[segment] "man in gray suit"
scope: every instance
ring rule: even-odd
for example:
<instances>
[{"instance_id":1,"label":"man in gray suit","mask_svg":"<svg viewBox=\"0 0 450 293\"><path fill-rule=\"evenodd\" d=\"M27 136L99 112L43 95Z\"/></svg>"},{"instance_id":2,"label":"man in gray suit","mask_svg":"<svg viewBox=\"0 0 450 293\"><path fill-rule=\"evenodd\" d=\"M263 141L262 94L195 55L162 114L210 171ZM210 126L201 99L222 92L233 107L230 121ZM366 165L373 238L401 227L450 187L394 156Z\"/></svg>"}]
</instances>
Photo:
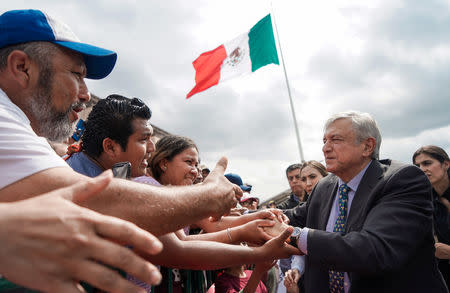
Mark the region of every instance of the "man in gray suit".
<instances>
[{"instance_id":1,"label":"man in gray suit","mask_svg":"<svg viewBox=\"0 0 450 293\"><path fill-rule=\"evenodd\" d=\"M414 166L402 164L391 160L378 160L381 137L376 121L368 113L346 112L332 116L326 123L323 139L323 149L327 170L332 173L317 184L306 204L285 212L293 226L302 227L296 231L294 241L306 256L305 285L305 292L448 292L433 257L433 252L431 187L424 173Z\"/></svg>"}]
</instances>

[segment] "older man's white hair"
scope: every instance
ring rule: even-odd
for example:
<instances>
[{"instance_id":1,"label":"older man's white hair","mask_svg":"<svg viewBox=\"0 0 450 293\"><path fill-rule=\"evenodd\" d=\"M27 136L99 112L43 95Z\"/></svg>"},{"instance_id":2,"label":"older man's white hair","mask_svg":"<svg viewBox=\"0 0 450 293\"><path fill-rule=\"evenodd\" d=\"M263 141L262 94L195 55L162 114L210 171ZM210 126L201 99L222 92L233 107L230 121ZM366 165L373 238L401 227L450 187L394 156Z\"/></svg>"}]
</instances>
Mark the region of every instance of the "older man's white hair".
<instances>
[{"instance_id":1,"label":"older man's white hair","mask_svg":"<svg viewBox=\"0 0 450 293\"><path fill-rule=\"evenodd\" d=\"M376 140L376 146L371 156L372 159L379 159L379 151L382 141L380 132L377 123L369 113L365 113L356 111L348 111L342 112L332 115L325 123L324 130L326 130L330 125L337 120L342 119L351 119L355 134L356 139L355 143L360 143L364 140L371 137Z\"/></svg>"}]
</instances>

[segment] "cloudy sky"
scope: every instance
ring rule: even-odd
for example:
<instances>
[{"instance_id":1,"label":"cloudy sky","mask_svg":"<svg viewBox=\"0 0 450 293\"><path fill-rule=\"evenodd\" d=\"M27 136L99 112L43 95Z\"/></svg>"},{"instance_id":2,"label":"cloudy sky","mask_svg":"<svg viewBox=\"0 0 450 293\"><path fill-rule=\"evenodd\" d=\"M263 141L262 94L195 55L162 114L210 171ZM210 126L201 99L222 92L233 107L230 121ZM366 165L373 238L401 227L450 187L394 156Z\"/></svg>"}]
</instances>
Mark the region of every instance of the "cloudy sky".
<instances>
[{"instance_id":1,"label":"cloudy sky","mask_svg":"<svg viewBox=\"0 0 450 293\"><path fill-rule=\"evenodd\" d=\"M282 66L268 65L253 73L217 86L186 100L185 96L193 86L195 73L191 63L200 53L210 50L248 30L271 10L271 2L266 0L122 1L117 0L87 1L15 1L2 2L2 9L35 8L42 9L67 23L82 41L114 50L118 53L118 61L112 74L102 81L88 81L90 91L102 97L115 93L144 99L153 111L152 123L172 133L188 136L198 143L202 163L212 167L222 154L229 158L228 172L237 173L254 186L252 193L264 199L288 188L284 173L286 166L300 160ZM450 153L450 93L450 5L448 1L397 0L333 1L273 0L273 8L291 87L305 159L323 160L321 149L324 120L333 113L352 109L371 113L378 122L382 133L381 158L390 158L409 163L414 150L425 144L437 144Z\"/></svg>"}]
</instances>

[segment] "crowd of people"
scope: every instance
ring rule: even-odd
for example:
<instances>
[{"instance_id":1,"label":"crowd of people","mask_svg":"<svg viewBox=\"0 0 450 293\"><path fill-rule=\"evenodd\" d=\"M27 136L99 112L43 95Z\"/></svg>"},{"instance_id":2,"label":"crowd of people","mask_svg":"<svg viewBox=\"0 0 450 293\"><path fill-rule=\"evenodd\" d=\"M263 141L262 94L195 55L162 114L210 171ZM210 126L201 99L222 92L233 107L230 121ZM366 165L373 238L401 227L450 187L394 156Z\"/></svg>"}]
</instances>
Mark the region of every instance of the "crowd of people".
<instances>
[{"instance_id":1,"label":"crowd of people","mask_svg":"<svg viewBox=\"0 0 450 293\"><path fill-rule=\"evenodd\" d=\"M116 52L82 43L65 24L38 10L13 10L0 15L0 168L3 172L0 188L0 292L28 292L34 290L47 292L185 292L180 269L215 270L214 284L203 286L200 292L448 292L450 249L450 160L446 152L438 146L423 146L414 153L411 164L379 159L381 136L377 123L368 113L349 111L333 115L325 122L323 140L324 167L318 160L292 164L285 170L291 193L288 200L278 205L271 201L267 207L259 208L259 198L251 194L252 186L244 183L238 174L226 173L227 159L222 157L213 170L200 165L199 149L193 140L184 136L167 135L155 142L151 120L152 111L142 100L113 94L98 101L88 116L79 142L63 159L54 152L48 141L61 141L71 136L79 114L91 98L84 79L103 79L113 70L117 57Z\"/></svg>"}]
</instances>

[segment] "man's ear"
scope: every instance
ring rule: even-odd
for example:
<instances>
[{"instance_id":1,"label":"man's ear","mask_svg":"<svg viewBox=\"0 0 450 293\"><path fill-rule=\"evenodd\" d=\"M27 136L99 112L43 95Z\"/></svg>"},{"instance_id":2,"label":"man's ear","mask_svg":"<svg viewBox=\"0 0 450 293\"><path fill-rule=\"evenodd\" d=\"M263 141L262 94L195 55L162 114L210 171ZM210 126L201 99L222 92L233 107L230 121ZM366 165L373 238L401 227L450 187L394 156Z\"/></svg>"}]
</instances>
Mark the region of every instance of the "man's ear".
<instances>
[{"instance_id":1,"label":"man's ear","mask_svg":"<svg viewBox=\"0 0 450 293\"><path fill-rule=\"evenodd\" d=\"M7 61L7 68L4 70L8 70L11 76L22 88L26 88L29 86L30 82L33 78L37 80L38 76L39 70L36 64L32 62L28 55L24 52L19 50L13 50L9 55Z\"/></svg>"},{"instance_id":2,"label":"man's ear","mask_svg":"<svg viewBox=\"0 0 450 293\"><path fill-rule=\"evenodd\" d=\"M114 158L122 152L122 149L119 143L116 142L110 138L105 138L103 141L102 145L103 147L103 152L109 156L110 158Z\"/></svg>"},{"instance_id":3,"label":"man's ear","mask_svg":"<svg viewBox=\"0 0 450 293\"><path fill-rule=\"evenodd\" d=\"M376 139L372 137L370 137L363 141L364 148L363 153L364 156L371 157L373 152L374 152L376 145Z\"/></svg>"}]
</instances>

